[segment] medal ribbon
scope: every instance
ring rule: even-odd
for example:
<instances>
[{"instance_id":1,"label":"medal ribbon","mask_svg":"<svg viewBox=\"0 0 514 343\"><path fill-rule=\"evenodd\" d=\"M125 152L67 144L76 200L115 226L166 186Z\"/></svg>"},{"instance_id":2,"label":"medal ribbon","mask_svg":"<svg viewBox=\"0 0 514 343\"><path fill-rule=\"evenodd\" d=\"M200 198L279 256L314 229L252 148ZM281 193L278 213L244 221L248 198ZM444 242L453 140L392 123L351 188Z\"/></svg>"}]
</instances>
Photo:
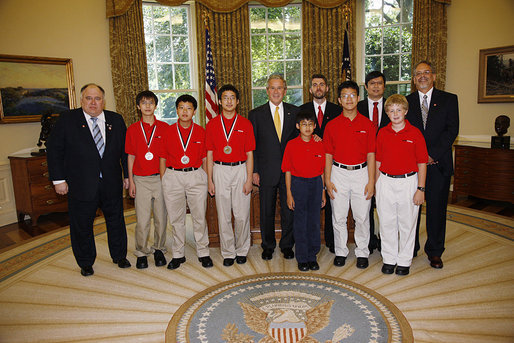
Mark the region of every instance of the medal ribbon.
<instances>
[{"instance_id":1,"label":"medal ribbon","mask_svg":"<svg viewBox=\"0 0 514 343\"><path fill-rule=\"evenodd\" d=\"M237 120L237 113L236 116L233 122L229 132L227 135L227 133L223 118L221 118L221 120L225 137L226 137L227 142L227 146L229 141L229 140L235 126L235 124Z\"/></svg>"},{"instance_id":2,"label":"medal ribbon","mask_svg":"<svg viewBox=\"0 0 514 343\"><path fill-rule=\"evenodd\" d=\"M154 137L154 134L156 129L156 125L153 127L150 139L149 141L147 137L144 129L143 124L144 123L140 122L141 130L142 128L143 135L145 139L145 141L147 145L148 150L149 150Z\"/></svg>"},{"instance_id":3,"label":"medal ribbon","mask_svg":"<svg viewBox=\"0 0 514 343\"><path fill-rule=\"evenodd\" d=\"M192 133L194 128L194 124L192 122L191 126L192 125L190 132L189 132L187 140L185 144L184 143L182 136L179 129L179 123L177 123L177 130L180 141L183 148L184 154L185 154L191 138L192 137Z\"/></svg>"}]
</instances>

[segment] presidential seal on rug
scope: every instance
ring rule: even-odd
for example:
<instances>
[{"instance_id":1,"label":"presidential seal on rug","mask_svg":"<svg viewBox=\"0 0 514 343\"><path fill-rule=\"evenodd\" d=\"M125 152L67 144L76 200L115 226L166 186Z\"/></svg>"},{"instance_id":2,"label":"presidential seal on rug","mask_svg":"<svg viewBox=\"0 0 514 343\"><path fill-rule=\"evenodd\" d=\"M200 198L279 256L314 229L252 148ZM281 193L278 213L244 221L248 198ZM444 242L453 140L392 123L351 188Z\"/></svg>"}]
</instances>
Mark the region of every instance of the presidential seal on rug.
<instances>
[{"instance_id":1,"label":"presidential seal on rug","mask_svg":"<svg viewBox=\"0 0 514 343\"><path fill-rule=\"evenodd\" d=\"M166 342L190 342L207 343L216 342L239 343L285 343L406 342L412 342L412 330L402 313L389 301L377 293L362 286L346 280L315 274L277 273L250 276L225 282L201 292L182 305L173 316L166 332Z\"/></svg>"}]
</instances>

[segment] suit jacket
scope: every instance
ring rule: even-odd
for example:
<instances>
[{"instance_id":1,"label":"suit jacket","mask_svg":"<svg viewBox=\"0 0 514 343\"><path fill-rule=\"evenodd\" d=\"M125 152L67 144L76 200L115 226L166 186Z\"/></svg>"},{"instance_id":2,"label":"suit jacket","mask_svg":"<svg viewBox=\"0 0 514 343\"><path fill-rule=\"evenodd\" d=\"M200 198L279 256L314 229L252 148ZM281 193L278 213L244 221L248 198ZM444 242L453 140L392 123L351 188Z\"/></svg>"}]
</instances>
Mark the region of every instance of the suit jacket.
<instances>
[{"instance_id":1,"label":"suit jacket","mask_svg":"<svg viewBox=\"0 0 514 343\"><path fill-rule=\"evenodd\" d=\"M314 135L315 134L322 138L323 136L324 130L328 122L336 117L340 114L341 115L343 108L334 103L327 101L321 127L317 125L314 131ZM314 111L317 119L318 110L314 108L313 100L300 106L300 109L303 110L305 109Z\"/></svg>"},{"instance_id":2,"label":"suit jacket","mask_svg":"<svg viewBox=\"0 0 514 343\"><path fill-rule=\"evenodd\" d=\"M366 118L370 118L369 113L368 99L366 97L365 99L358 102L357 107L358 112L365 116ZM385 111L385 106L383 106L381 118L378 129L385 127L389 122L390 124L390 120ZM383 105L386 105L385 104L386 98L384 98L383 101Z\"/></svg>"},{"instance_id":3,"label":"suit jacket","mask_svg":"<svg viewBox=\"0 0 514 343\"><path fill-rule=\"evenodd\" d=\"M94 200L100 183L99 177L101 171L105 193L113 197L122 196L123 181L121 171L128 177L127 156L124 150L126 127L124 120L118 113L104 110L106 123L105 132L105 149L102 159L100 156L83 113L82 107L61 114L49 138L48 145L47 157L50 180L66 180L69 188L68 196L73 199L86 201Z\"/></svg>"},{"instance_id":4,"label":"suit jacket","mask_svg":"<svg viewBox=\"0 0 514 343\"><path fill-rule=\"evenodd\" d=\"M260 178L260 184L264 186L275 186L280 182L282 158L288 141L294 138L299 134L296 128L296 115L300 108L290 104L283 102L284 110L284 119L281 140L279 141L275 128L269 104L267 103L250 111L249 118L253 126L256 144L256 148L254 152L254 172L259 174Z\"/></svg>"},{"instance_id":5,"label":"suit jacket","mask_svg":"<svg viewBox=\"0 0 514 343\"><path fill-rule=\"evenodd\" d=\"M459 132L459 119L458 100L457 95L439 90L434 88L431 98L426 126L426 128L423 127L419 95L418 91L410 94L407 98L409 105L409 109L406 118L409 122L420 130L424 136L426 143L429 156L438 162L437 166L441 171L443 175L450 176L453 174L453 169L452 146Z\"/></svg>"}]
</instances>

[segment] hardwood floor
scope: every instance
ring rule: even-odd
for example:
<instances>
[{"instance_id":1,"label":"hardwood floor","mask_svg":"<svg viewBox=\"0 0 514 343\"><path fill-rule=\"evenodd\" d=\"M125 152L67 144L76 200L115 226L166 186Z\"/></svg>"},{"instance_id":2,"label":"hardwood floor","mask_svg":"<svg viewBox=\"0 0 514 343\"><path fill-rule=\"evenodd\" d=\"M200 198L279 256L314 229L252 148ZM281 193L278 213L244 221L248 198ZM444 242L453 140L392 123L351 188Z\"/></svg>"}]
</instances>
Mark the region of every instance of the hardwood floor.
<instances>
[{"instance_id":1,"label":"hardwood floor","mask_svg":"<svg viewBox=\"0 0 514 343\"><path fill-rule=\"evenodd\" d=\"M68 213L52 213L50 214L41 216L38 221L37 226L32 226L31 219L21 222L19 222L0 227L0 251L7 248L32 238L58 229L69 225ZM514 204L506 202L493 201L481 199L473 197L464 197L459 199L452 205L456 205L508 217L514 218ZM134 199L124 199L124 209L134 208Z\"/></svg>"}]
</instances>

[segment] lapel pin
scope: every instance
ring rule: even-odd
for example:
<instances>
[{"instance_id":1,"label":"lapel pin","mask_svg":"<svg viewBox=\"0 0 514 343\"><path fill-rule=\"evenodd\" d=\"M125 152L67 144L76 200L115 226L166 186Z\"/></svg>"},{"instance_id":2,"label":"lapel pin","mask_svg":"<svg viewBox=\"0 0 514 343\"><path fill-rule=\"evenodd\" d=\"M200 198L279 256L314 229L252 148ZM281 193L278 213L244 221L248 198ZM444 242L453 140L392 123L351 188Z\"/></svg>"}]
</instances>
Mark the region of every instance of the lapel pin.
<instances>
[{"instance_id":1,"label":"lapel pin","mask_svg":"<svg viewBox=\"0 0 514 343\"><path fill-rule=\"evenodd\" d=\"M85 128L85 125L82 125L83 128Z\"/></svg>"}]
</instances>

